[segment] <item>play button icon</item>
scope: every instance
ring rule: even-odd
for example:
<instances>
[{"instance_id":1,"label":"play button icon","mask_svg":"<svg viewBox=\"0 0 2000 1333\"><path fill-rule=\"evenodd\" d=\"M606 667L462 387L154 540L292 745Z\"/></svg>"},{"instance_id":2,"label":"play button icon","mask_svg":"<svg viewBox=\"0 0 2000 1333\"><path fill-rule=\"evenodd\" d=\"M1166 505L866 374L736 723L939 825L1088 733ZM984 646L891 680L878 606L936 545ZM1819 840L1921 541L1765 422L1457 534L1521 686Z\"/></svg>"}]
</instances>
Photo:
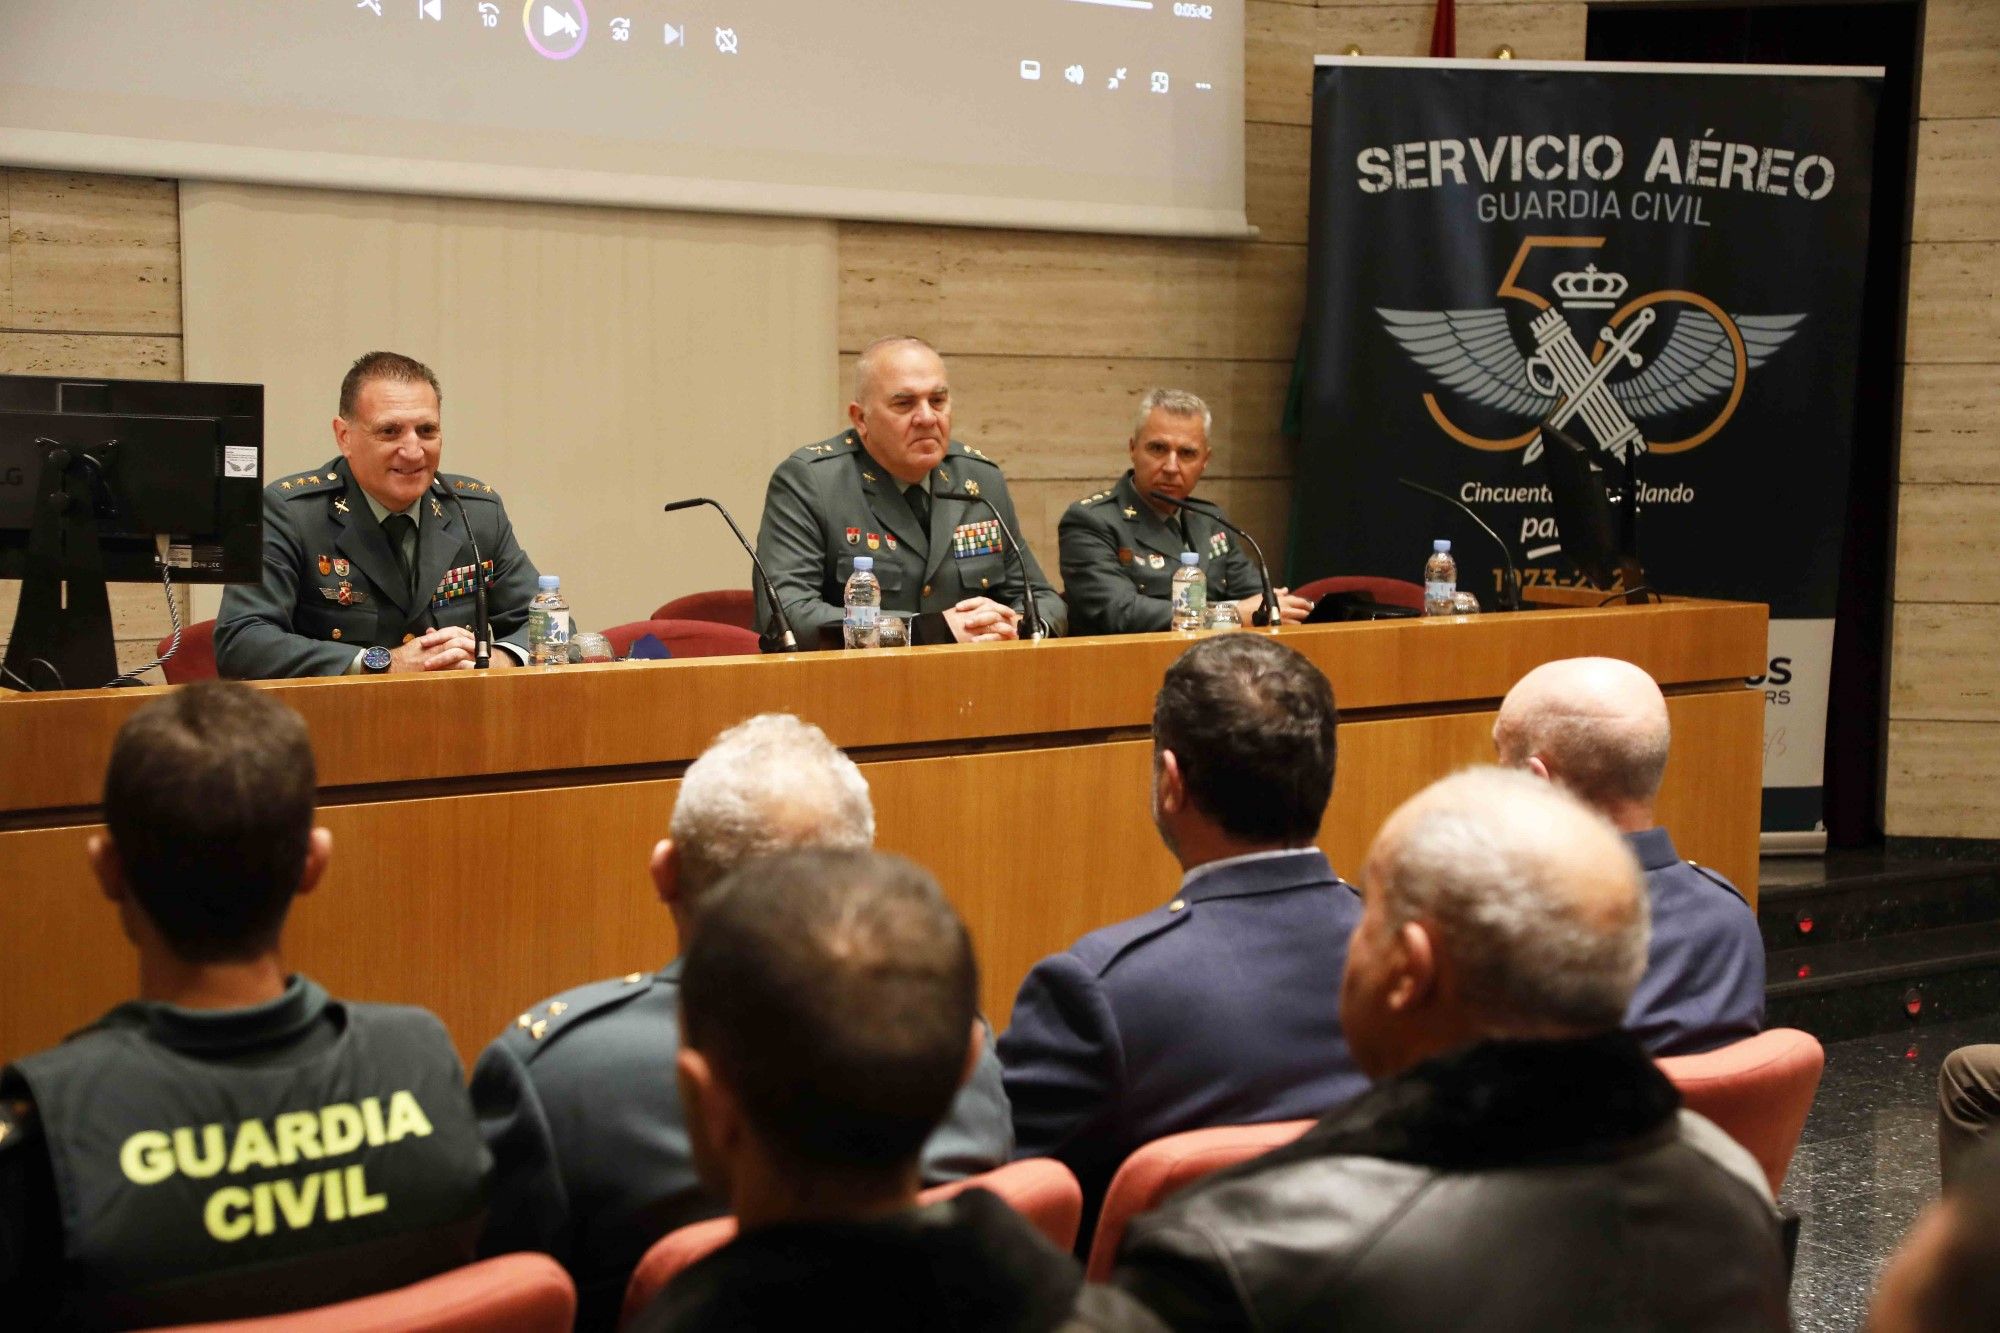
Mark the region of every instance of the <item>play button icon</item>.
<instances>
[{"instance_id":1,"label":"play button icon","mask_svg":"<svg viewBox=\"0 0 2000 1333\"><path fill-rule=\"evenodd\" d=\"M526 38L537 53L550 60L565 60L575 55L583 46L588 34L588 19L583 0L525 0L522 17Z\"/></svg>"}]
</instances>

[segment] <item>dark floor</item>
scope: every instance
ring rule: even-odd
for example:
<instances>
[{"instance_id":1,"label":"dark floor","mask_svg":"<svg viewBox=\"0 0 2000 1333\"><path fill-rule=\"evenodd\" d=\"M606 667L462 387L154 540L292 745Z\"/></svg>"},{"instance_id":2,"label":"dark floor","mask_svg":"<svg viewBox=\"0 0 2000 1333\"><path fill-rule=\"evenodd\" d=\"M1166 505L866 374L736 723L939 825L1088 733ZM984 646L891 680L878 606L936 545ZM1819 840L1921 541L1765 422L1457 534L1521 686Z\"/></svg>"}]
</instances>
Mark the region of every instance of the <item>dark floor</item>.
<instances>
[{"instance_id":1,"label":"dark floor","mask_svg":"<svg viewBox=\"0 0 2000 1333\"><path fill-rule=\"evenodd\" d=\"M1824 1076L1780 1200L1802 1218L1798 1258L1792 1284L1794 1326L1801 1333L1847 1333L1862 1327L1876 1274L1921 1208L1938 1194L1935 1093L1937 1073L1946 1053L1962 1044L2000 1041L2000 1015L1914 1028L1910 1032L1827 1044Z\"/></svg>"}]
</instances>

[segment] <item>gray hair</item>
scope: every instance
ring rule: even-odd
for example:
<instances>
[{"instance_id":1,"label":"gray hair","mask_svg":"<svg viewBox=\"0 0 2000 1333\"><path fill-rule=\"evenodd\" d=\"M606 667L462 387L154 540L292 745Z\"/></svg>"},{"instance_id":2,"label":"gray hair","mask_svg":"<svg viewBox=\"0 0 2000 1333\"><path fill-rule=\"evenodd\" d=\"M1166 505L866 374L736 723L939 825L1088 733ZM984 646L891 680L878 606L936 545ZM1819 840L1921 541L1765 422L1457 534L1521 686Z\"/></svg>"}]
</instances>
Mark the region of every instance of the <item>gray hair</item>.
<instances>
[{"instance_id":1,"label":"gray hair","mask_svg":"<svg viewBox=\"0 0 2000 1333\"><path fill-rule=\"evenodd\" d=\"M791 849L816 848L864 851L873 845L875 822L868 786L855 764L816 727L789 714L757 715L722 732L686 771L670 822L670 835L681 855L682 881L691 899L751 859Z\"/></svg>"},{"instance_id":2,"label":"gray hair","mask_svg":"<svg viewBox=\"0 0 2000 1333\"><path fill-rule=\"evenodd\" d=\"M1164 411L1171 415L1185 417L1199 416L1205 436L1210 432L1212 425L1212 413L1204 400L1191 392L1179 389L1155 387L1149 389L1141 396L1132 431L1135 436L1142 432L1153 411Z\"/></svg>"},{"instance_id":3,"label":"gray hair","mask_svg":"<svg viewBox=\"0 0 2000 1333\"><path fill-rule=\"evenodd\" d=\"M939 355L935 347L924 339L912 334L902 333L882 336L870 341L857 355L853 364L854 386L854 401L858 402L862 400L874 367L874 361L878 353L887 347L907 344L919 346L935 355Z\"/></svg>"},{"instance_id":4,"label":"gray hair","mask_svg":"<svg viewBox=\"0 0 2000 1333\"><path fill-rule=\"evenodd\" d=\"M1392 929L1419 918L1431 924L1462 975L1467 1005L1497 1032L1596 1031L1618 1027L1647 962L1649 916L1638 865L1624 840L1606 820L1571 794L1519 771L1482 766L1460 772L1429 787L1398 836L1378 841L1369 866Z\"/></svg>"}]
</instances>

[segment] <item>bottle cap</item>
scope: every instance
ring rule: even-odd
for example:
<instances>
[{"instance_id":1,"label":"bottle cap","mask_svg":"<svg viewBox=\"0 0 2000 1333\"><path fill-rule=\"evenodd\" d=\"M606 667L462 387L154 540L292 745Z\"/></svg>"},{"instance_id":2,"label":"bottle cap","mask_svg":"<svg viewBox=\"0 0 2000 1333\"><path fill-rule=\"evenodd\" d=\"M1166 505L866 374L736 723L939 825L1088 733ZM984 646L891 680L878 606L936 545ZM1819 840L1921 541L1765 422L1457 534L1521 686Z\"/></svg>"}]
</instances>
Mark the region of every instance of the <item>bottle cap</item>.
<instances>
[{"instance_id":1,"label":"bottle cap","mask_svg":"<svg viewBox=\"0 0 2000 1333\"><path fill-rule=\"evenodd\" d=\"M853 569L857 572L865 572L872 571L874 564L874 558L870 556L856 556L853 562Z\"/></svg>"},{"instance_id":2,"label":"bottle cap","mask_svg":"<svg viewBox=\"0 0 2000 1333\"><path fill-rule=\"evenodd\" d=\"M1433 541L1433 550L1437 553L1449 553L1451 549L1451 541L1443 539L1437 539Z\"/></svg>"},{"instance_id":3,"label":"bottle cap","mask_svg":"<svg viewBox=\"0 0 2000 1333\"><path fill-rule=\"evenodd\" d=\"M540 574L538 578L538 587L540 591L547 592L559 590L560 585L560 576L549 574Z\"/></svg>"},{"instance_id":4,"label":"bottle cap","mask_svg":"<svg viewBox=\"0 0 2000 1333\"><path fill-rule=\"evenodd\" d=\"M1180 555L1180 563L1184 566L1196 566L1199 562L1199 553L1191 551L1183 551Z\"/></svg>"}]
</instances>

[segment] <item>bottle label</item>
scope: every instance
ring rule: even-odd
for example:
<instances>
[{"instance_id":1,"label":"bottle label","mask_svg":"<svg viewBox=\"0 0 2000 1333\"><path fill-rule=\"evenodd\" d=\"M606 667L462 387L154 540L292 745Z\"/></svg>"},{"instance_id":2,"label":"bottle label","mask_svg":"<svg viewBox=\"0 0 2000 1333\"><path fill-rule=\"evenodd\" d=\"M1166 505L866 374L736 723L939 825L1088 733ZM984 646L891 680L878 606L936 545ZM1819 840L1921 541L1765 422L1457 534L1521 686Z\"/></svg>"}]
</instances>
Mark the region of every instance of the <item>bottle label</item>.
<instances>
[{"instance_id":1,"label":"bottle label","mask_svg":"<svg viewBox=\"0 0 2000 1333\"><path fill-rule=\"evenodd\" d=\"M565 645L571 640L572 627L571 614L566 610L551 609L545 612L546 626L546 641L552 644Z\"/></svg>"},{"instance_id":2,"label":"bottle label","mask_svg":"<svg viewBox=\"0 0 2000 1333\"><path fill-rule=\"evenodd\" d=\"M1455 581L1427 581L1425 585L1425 594L1427 602L1441 600L1448 602L1452 600L1455 595Z\"/></svg>"},{"instance_id":3,"label":"bottle label","mask_svg":"<svg viewBox=\"0 0 2000 1333\"><path fill-rule=\"evenodd\" d=\"M848 628L865 630L876 628L879 619L880 608L876 606L861 606L850 604L845 609L845 623Z\"/></svg>"}]
</instances>

